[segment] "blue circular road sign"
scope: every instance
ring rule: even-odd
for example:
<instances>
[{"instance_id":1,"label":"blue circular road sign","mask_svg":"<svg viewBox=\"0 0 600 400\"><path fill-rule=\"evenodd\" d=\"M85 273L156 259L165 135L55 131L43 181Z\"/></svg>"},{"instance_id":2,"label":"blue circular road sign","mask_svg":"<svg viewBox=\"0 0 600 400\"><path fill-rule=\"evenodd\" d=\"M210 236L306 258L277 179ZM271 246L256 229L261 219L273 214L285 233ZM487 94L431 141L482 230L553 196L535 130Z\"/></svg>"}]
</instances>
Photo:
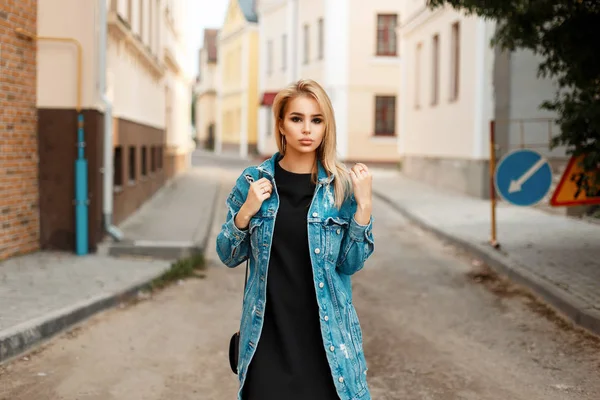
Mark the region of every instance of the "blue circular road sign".
<instances>
[{"instance_id":1,"label":"blue circular road sign","mask_svg":"<svg viewBox=\"0 0 600 400\"><path fill-rule=\"evenodd\" d=\"M510 152L501 160L496 169L495 174L495 183L496 189L503 199L512 204L519 206L530 206L538 203L547 195L551 187L552 181L552 172L548 161L539 153L535 151L527 149L522 149Z\"/></svg>"}]
</instances>

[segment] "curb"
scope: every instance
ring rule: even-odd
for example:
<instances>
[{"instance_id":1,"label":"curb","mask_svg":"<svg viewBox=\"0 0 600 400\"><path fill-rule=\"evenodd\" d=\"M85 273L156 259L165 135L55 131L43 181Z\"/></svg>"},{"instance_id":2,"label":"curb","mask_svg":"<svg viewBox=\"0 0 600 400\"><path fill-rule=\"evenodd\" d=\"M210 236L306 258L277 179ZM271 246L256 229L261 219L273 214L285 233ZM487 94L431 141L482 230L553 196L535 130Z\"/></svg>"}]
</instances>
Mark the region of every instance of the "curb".
<instances>
[{"instance_id":1,"label":"curb","mask_svg":"<svg viewBox=\"0 0 600 400\"><path fill-rule=\"evenodd\" d=\"M152 281L161 274L152 277L137 283L124 290L115 293L102 295L49 313L45 315L10 328L0 333L0 365L55 336L60 333L100 312L136 297L138 292L149 288Z\"/></svg>"},{"instance_id":2,"label":"curb","mask_svg":"<svg viewBox=\"0 0 600 400\"><path fill-rule=\"evenodd\" d=\"M432 225L424 221L406 208L380 192L374 189L373 194L399 212L410 221L423 229L477 257L494 269L514 282L531 289L537 295L570 320L574 324L586 329L596 335L600 335L600 311L584 303L575 297L532 273L521 266L515 261L510 259L510 256L492 248L483 243L472 243L459 238L454 235Z\"/></svg>"},{"instance_id":3,"label":"curb","mask_svg":"<svg viewBox=\"0 0 600 400\"><path fill-rule=\"evenodd\" d=\"M125 241L117 243L112 243L108 248L108 255L112 257L124 257L128 256L141 257L148 257L156 259L172 261L177 259L190 257L204 252L204 248L191 242L162 242L140 241Z\"/></svg>"}]
</instances>

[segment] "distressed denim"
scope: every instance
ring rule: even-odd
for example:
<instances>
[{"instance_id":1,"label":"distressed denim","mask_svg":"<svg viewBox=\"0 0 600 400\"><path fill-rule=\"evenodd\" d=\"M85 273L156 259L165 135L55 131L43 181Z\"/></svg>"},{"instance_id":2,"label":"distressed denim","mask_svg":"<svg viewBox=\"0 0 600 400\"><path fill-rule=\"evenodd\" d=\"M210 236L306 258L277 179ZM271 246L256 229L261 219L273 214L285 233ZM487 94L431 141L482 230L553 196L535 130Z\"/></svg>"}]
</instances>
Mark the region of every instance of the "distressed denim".
<instances>
[{"instance_id":1,"label":"distressed denim","mask_svg":"<svg viewBox=\"0 0 600 400\"><path fill-rule=\"evenodd\" d=\"M335 386L341 400L371 400L366 378L367 366L363 350L362 332L357 314L352 302L351 275L362 269L366 260L375 251L372 230L373 217L366 226L358 224L353 217L357 206L353 196L349 196L339 210L334 203L332 177L328 177L320 162L318 168L318 181L313 199L307 215L307 226L314 281L319 311L322 338ZM261 336L266 299L266 284L273 234L279 203L274 176L275 162L280 158L278 153L258 166L245 169L227 198L228 214L217 239L216 249L221 261L227 266L233 268L249 259L249 269L247 286L244 294L240 330L238 376L240 383L237 400L242 400L241 395L248 368ZM272 196L264 201L259 211L250 221L248 229L240 230L235 226L234 219L248 195L250 183L264 177L269 178L274 188Z\"/></svg>"}]
</instances>

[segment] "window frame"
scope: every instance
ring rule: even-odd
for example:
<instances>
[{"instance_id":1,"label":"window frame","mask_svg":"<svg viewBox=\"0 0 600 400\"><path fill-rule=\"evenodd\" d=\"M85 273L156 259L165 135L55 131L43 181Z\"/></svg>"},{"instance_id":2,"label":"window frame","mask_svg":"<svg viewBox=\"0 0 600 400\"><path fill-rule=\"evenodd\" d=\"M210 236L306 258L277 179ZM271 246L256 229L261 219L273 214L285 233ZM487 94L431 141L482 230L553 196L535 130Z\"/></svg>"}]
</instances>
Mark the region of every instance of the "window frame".
<instances>
[{"instance_id":1,"label":"window frame","mask_svg":"<svg viewBox=\"0 0 600 400\"><path fill-rule=\"evenodd\" d=\"M375 94L374 135L376 137L396 137L397 123L397 95L383 94ZM391 114L391 122L390 122L388 114ZM383 119L383 126L380 124Z\"/></svg>"},{"instance_id":2,"label":"window frame","mask_svg":"<svg viewBox=\"0 0 600 400\"><path fill-rule=\"evenodd\" d=\"M376 41L375 39L376 49L375 53L377 57L398 57L398 36L396 30L398 26L398 14L394 13L378 13L376 20ZM391 20L386 22L380 22L386 20ZM393 39L393 45L390 43Z\"/></svg>"}]
</instances>

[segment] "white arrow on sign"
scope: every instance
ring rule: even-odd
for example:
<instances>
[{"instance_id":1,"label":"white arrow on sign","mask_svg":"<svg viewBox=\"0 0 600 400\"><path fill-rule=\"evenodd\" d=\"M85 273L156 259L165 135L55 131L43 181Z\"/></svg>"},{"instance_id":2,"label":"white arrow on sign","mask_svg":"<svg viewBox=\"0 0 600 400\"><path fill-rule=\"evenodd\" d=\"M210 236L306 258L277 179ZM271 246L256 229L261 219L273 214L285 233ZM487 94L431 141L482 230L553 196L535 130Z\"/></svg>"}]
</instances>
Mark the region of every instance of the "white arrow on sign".
<instances>
[{"instance_id":1,"label":"white arrow on sign","mask_svg":"<svg viewBox=\"0 0 600 400\"><path fill-rule=\"evenodd\" d=\"M511 180L508 192L513 193L521 191L522 185L538 171L546 162L544 158L540 158L537 162L524 173L521 177L516 180Z\"/></svg>"}]
</instances>

